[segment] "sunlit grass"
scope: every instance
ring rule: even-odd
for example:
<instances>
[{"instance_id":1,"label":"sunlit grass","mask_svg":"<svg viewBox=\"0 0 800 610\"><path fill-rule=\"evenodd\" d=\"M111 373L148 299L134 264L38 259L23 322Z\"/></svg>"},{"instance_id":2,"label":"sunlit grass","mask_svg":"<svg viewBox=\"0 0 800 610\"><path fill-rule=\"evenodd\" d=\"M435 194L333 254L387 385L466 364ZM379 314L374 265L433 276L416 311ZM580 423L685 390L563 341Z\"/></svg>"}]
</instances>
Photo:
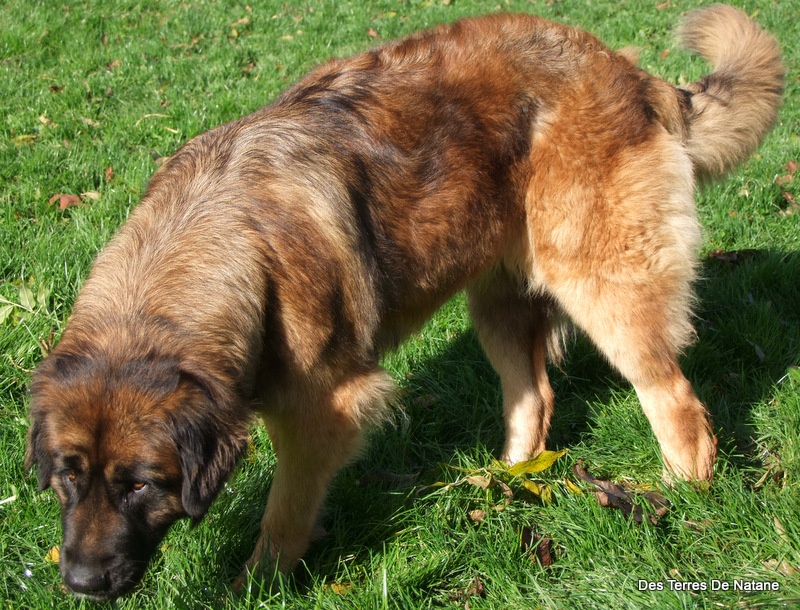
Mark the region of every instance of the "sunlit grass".
<instances>
[{"instance_id":1,"label":"sunlit grass","mask_svg":"<svg viewBox=\"0 0 800 610\"><path fill-rule=\"evenodd\" d=\"M717 477L709 492L683 486L664 491L673 505L658 525L636 525L616 511L600 507L587 485L582 496L569 492L563 480L579 483L570 470L579 458L597 475L644 489L660 487L661 464L656 443L632 391L578 335L561 370L551 371L558 404L549 446L570 452L540 476L554 488L553 502L544 504L519 489L503 511L497 490L468 485L431 487L489 467L503 439L498 381L480 352L460 295L384 363L404 390L395 425L376 433L362 459L344 470L333 484L324 523L329 535L317 542L296 577L269 591L256 580L238 597L226 587L252 549L275 460L265 433L254 427L252 450L201 526L179 523L167 537L140 589L117 603L119 608L287 607L300 608L533 608L605 607L614 608L757 607L800 598L800 478L800 212L791 202L800 199L800 179L790 163L800 160L796 2L755 2L745 7L782 40L790 70L786 102L776 129L756 156L724 182L698 193L699 210L706 230L697 324L699 340L684 356L684 368L713 415L721 446ZM159 161L192 135L261 107L315 64L442 21L497 9L531 11L591 29L615 46L641 46L641 66L674 81L695 79L706 67L673 48L668 35L680 12L698 2L510 1L498 5L472 0L422 2L331 0L295 4L182 1L35 2L9 0L0 9L0 455L0 595L7 608L90 607L63 592L57 566L44 558L60 541L59 510L52 492L37 493L35 477L23 469L28 375L58 335L94 256L135 205ZM780 592L672 591L670 582L731 582L737 579L779 582ZM554 564L543 568L520 541L525 527L552 540ZM61 210L47 203L57 193L78 195L84 205ZM662 585L662 591L640 590L640 580ZM469 519L475 508L487 512L483 522Z\"/></svg>"}]
</instances>

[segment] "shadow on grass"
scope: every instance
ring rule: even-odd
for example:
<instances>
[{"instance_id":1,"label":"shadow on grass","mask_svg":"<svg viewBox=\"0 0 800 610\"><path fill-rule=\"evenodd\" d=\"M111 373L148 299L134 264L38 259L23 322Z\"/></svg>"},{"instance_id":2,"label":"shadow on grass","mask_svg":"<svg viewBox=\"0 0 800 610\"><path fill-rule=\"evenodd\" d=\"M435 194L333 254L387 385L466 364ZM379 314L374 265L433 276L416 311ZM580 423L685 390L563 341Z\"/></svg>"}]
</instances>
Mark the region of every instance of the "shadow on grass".
<instances>
[{"instance_id":1,"label":"shadow on grass","mask_svg":"<svg viewBox=\"0 0 800 610\"><path fill-rule=\"evenodd\" d=\"M359 562L378 552L396 532L396 516L415 502L414 485L427 485L441 479L441 463L452 463L455 455L499 455L503 440L502 403L498 380L482 352L474 332L467 329L435 356L412 362L410 372L402 381L404 414L395 426L374 434L365 457L343 471L333 484L324 523L330 534L313 546L308 556L308 570L317 578L334 578L341 557L353 556ZM788 366L800 364L800 254L768 251L745 251L710 256L703 264L696 324L699 338L683 358L683 369L712 413L723 457L738 469L754 468L760 465L751 412L753 405L769 399ZM615 389L627 386L582 336L576 337L560 370L550 371L557 404L548 446L553 449L593 442L593 405L606 403ZM264 475L244 473L237 478L237 506L222 498L224 516L209 526L228 549L217 565L227 571L223 578L232 578L253 547L269 484ZM302 589L306 579L300 576L295 585Z\"/></svg>"}]
</instances>

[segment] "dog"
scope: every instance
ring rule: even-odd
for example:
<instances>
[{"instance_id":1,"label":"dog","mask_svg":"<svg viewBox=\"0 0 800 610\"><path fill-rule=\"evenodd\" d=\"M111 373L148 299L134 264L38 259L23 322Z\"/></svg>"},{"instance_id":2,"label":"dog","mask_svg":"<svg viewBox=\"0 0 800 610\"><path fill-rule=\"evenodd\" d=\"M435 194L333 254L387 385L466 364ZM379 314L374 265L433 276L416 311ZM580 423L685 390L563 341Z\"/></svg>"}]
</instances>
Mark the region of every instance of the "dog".
<instances>
[{"instance_id":1,"label":"dog","mask_svg":"<svg viewBox=\"0 0 800 610\"><path fill-rule=\"evenodd\" d=\"M678 366L678 353L692 340L691 310L700 234L692 192L698 182L721 176L755 150L776 119L784 85L784 70L777 41L737 9L718 4L687 14L679 31L684 45L711 62L714 72L689 85L677 88L637 68L627 54L613 52L588 33L528 15L495 14L442 26L346 59L335 59L314 70L264 109L193 138L157 169L141 202L92 267L57 346L38 368L32 381L27 463L38 467L39 488L53 488L62 505L63 537L60 566L64 582L76 593L101 600L118 596L135 587L169 525L182 518L201 520L244 451L253 417L261 416L273 441L277 464L257 543L245 569L290 572L307 549L330 479L359 451L365 431L388 418L394 384L378 361L463 288L479 339L502 384L506 437L502 458L512 464L543 451L554 402L545 362L561 354L561 330L568 321L579 327L634 388L660 445L668 478L711 480L717 445L707 413Z\"/></svg>"}]
</instances>

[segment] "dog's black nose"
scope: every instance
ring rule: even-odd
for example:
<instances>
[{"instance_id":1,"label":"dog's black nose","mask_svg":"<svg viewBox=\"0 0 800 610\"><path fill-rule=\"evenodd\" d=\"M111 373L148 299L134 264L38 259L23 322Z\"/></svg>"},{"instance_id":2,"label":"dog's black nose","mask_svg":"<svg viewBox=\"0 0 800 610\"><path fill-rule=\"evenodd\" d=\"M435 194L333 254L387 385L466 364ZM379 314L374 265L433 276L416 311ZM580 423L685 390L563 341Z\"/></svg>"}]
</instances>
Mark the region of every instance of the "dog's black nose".
<instances>
[{"instance_id":1,"label":"dog's black nose","mask_svg":"<svg viewBox=\"0 0 800 610\"><path fill-rule=\"evenodd\" d=\"M63 577L64 581L69 588L77 593L89 595L101 595L108 592L111 584L108 572L100 566L82 565L75 565L64 571Z\"/></svg>"}]
</instances>

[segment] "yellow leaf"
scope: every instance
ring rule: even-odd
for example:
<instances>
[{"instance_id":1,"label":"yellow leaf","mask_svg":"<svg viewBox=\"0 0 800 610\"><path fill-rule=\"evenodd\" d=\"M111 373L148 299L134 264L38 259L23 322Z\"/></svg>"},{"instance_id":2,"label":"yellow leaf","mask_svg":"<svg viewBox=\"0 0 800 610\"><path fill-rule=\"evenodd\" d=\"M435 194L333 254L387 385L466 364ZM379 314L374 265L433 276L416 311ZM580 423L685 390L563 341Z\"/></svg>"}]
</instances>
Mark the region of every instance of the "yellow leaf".
<instances>
[{"instance_id":1,"label":"yellow leaf","mask_svg":"<svg viewBox=\"0 0 800 610\"><path fill-rule=\"evenodd\" d=\"M324 588L331 591L337 595L342 596L348 594L352 589L353 585L350 583L330 583L329 585L325 585Z\"/></svg>"},{"instance_id":2,"label":"yellow leaf","mask_svg":"<svg viewBox=\"0 0 800 610\"><path fill-rule=\"evenodd\" d=\"M537 473L545 470L551 467L555 461L567 453L567 449L558 452L548 451L544 451L534 458L521 462L515 464L508 469L508 473L514 476L518 476L522 474L533 473Z\"/></svg>"},{"instance_id":3,"label":"yellow leaf","mask_svg":"<svg viewBox=\"0 0 800 610\"><path fill-rule=\"evenodd\" d=\"M584 495L581 489L571 481L565 478L564 481L565 485L570 492L577 495Z\"/></svg>"},{"instance_id":4,"label":"yellow leaf","mask_svg":"<svg viewBox=\"0 0 800 610\"><path fill-rule=\"evenodd\" d=\"M53 563L58 564L60 561L60 548L57 546L53 546L47 553L45 557L45 561L49 563Z\"/></svg>"},{"instance_id":5,"label":"yellow leaf","mask_svg":"<svg viewBox=\"0 0 800 610\"><path fill-rule=\"evenodd\" d=\"M34 142L38 136L34 134L21 134L13 138L13 142L15 146L20 146L26 144L30 144Z\"/></svg>"},{"instance_id":6,"label":"yellow leaf","mask_svg":"<svg viewBox=\"0 0 800 610\"><path fill-rule=\"evenodd\" d=\"M533 481L525 479L527 480L523 480L523 486L529 491L538 497L540 497L542 493L542 488L538 484Z\"/></svg>"},{"instance_id":7,"label":"yellow leaf","mask_svg":"<svg viewBox=\"0 0 800 610\"><path fill-rule=\"evenodd\" d=\"M500 470L504 472L508 471L509 469L509 465L504 462L500 461L501 460L494 459L491 464L491 468L496 470Z\"/></svg>"}]
</instances>

